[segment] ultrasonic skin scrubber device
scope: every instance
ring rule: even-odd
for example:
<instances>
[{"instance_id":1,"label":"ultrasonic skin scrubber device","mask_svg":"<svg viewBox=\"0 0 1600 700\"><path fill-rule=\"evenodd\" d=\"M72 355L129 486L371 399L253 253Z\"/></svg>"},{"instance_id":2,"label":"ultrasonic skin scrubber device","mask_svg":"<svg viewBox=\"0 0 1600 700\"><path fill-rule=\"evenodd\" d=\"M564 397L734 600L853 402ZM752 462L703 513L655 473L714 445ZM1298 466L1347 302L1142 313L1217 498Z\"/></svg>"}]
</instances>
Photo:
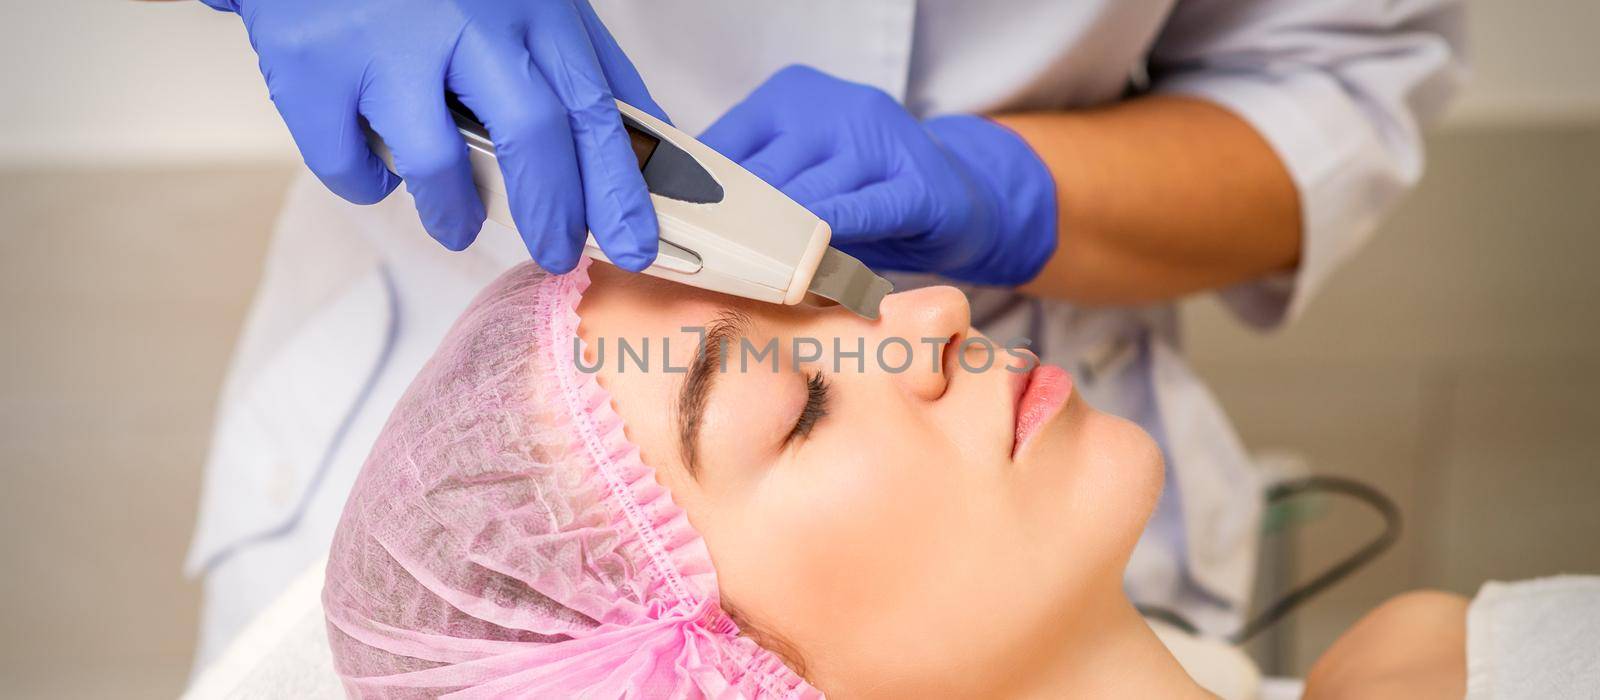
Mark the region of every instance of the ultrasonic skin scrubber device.
<instances>
[{"instance_id":1,"label":"ultrasonic skin scrubber device","mask_svg":"<svg viewBox=\"0 0 1600 700\"><path fill-rule=\"evenodd\" d=\"M709 290L777 304L797 305L810 293L832 301L867 319L877 319L880 302L893 286L854 257L829 246L831 230L828 224L761 179L694 138L628 104L616 102L629 135L658 219L660 240L658 258L643 273ZM451 112L466 143L473 177L489 219L515 230L505 185L488 131L465 107L451 99ZM393 156L377 133L367 131L374 152L394 171ZM584 248L584 256L609 262L591 233Z\"/></svg>"}]
</instances>

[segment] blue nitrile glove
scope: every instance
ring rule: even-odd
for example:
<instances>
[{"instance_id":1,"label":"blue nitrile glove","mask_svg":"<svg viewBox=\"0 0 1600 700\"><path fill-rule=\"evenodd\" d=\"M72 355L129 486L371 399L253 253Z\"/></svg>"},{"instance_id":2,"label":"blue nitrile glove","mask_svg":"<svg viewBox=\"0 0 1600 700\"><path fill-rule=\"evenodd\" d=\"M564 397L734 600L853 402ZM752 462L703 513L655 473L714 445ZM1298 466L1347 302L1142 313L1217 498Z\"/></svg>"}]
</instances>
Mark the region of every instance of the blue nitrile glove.
<instances>
[{"instance_id":1,"label":"blue nitrile glove","mask_svg":"<svg viewBox=\"0 0 1600 700\"><path fill-rule=\"evenodd\" d=\"M704 142L778 188L831 225L834 244L877 269L940 273L953 279L992 285L1018 285L1035 277L1057 247L1055 182L1043 163L1019 136L990 120L970 115L947 116L919 122L886 93L868 86L844 81L807 67L792 66L779 71L710 127L701 137Z\"/></svg>"},{"instance_id":2,"label":"blue nitrile glove","mask_svg":"<svg viewBox=\"0 0 1600 700\"><path fill-rule=\"evenodd\" d=\"M504 174L514 220L532 256L545 268L560 273L574 268L589 228L610 259L635 272L649 265L657 251L657 222L635 157L612 95L664 119L637 72L585 0L204 0L210 6L241 15L273 100L310 168L330 190L354 203L381 201L399 182L369 149L360 125L363 117L391 148L398 169L430 235L451 250L466 248L479 232L486 213L473 185L464 144L446 109L446 90L455 94L488 127Z\"/></svg>"}]
</instances>

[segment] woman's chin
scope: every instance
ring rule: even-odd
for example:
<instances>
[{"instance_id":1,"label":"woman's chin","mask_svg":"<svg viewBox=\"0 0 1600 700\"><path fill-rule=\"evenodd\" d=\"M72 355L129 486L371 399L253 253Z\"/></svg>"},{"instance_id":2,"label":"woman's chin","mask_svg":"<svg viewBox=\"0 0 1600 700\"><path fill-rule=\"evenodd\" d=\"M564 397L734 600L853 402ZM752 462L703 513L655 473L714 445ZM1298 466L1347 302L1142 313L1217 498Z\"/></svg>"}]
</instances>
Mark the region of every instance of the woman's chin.
<instances>
[{"instance_id":1,"label":"woman's chin","mask_svg":"<svg viewBox=\"0 0 1600 700\"><path fill-rule=\"evenodd\" d=\"M1162 478L1163 460L1158 446L1152 437L1134 422L1095 409L1078 394L1074 394L1018 455L1020 470L1068 470L1108 466L1123 470L1148 472L1158 481ZM1160 487L1158 483L1154 487L1158 492Z\"/></svg>"},{"instance_id":2,"label":"woman's chin","mask_svg":"<svg viewBox=\"0 0 1600 700\"><path fill-rule=\"evenodd\" d=\"M1126 560L1158 501L1164 481L1164 464L1158 444L1141 428L1131 421L1096 410L1076 396L1040 435L1018 468L1019 489L1038 522L1048 523L1044 529L1070 538L1066 545L1080 553L1094 552L1113 561Z\"/></svg>"},{"instance_id":3,"label":"woman's chin","mask_svg":"<svg viewBox=\"0 0 1600 700\"><path fill-rule=\"evenodd\" d=\"M1106 464L1117 476L1126 497L1132 505L1132 510L1140 515L1137 530L1142 531L1144 522L1155 509L1164 485L1165 473L1164 457L1157 442L1139 425L1129 420L1108 414L1096 412L1090 420L1100 424L1098 429L1105 434L1104 443L1111 457ZM1135 532L1131 542L1138 539Z\"/></svg>"}]
</instances>

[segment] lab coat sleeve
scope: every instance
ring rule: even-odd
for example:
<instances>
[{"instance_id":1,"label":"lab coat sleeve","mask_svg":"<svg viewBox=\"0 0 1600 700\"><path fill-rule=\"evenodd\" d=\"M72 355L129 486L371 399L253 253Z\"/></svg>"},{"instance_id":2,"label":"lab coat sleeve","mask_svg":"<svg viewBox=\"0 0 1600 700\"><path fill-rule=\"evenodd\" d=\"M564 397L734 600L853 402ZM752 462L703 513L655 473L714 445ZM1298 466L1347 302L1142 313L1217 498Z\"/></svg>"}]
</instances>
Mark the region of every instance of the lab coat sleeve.
<instances>
[{"instance_id":1,"label":"lab coat sleeve","mask_svg":"<svg viewBox=\"0 0 1600 700\"><path fill-rule=\"evenodd\" d=\"M1257 328L1274 328L1298 316L1329 275L1368 240L1383 216L1419 180L1424 166L1420 123L1438 115L1465 78L1463 6L1456 0L1180 0L1151 50L1148 64L1154 92L1195 96L1219 104L1252 124L1283 161L1298 189L1302 215L1302 249L1298 269L1223 289L1220 298L1244 320Z\"/></svg>"}]
</instances>

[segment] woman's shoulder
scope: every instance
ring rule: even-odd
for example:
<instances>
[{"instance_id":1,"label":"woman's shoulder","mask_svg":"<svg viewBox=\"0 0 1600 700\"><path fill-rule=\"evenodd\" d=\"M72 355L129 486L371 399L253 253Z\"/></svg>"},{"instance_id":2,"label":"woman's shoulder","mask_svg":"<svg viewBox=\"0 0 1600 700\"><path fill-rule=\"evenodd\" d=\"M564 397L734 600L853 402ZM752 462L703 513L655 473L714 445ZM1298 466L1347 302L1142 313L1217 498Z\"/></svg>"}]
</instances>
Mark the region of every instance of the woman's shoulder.
<instances>
[{"instance_id":1,"label":"woman's shoulder","mask_svg":"<svg viewBox=\"0 0 1600 700\"><path fill-rule=\"evenodd\" d=\"M1316 661L1307 677L1305 697L1310 700L1329 698L1461 698L1466 689L1468 598L1452 593L1433 590L1421 590L1395 596L1367 614L1345 633Z\"/></svg>"}]
</instances>

